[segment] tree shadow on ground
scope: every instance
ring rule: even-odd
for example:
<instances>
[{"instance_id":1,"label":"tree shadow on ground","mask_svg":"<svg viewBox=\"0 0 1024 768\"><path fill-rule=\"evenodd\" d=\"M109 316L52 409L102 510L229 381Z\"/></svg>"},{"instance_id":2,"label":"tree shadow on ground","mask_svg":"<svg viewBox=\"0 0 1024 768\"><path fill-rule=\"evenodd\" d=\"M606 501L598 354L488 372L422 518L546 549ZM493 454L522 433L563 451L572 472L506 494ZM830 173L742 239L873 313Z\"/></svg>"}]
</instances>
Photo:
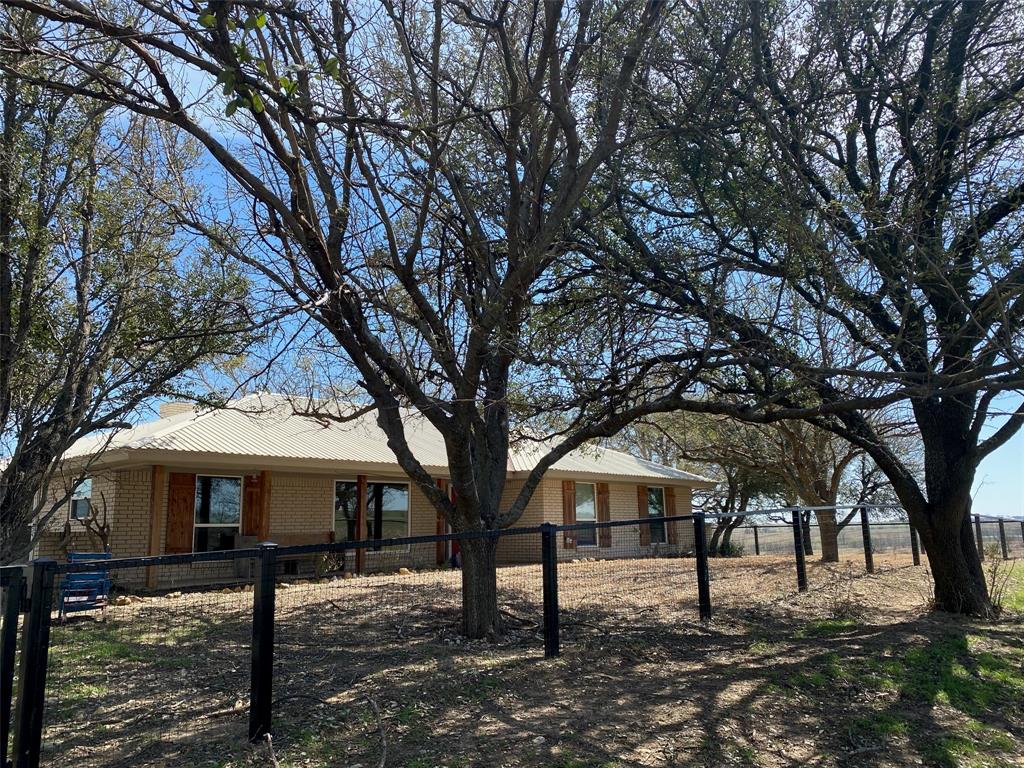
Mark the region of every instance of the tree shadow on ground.
<instances>
[{"instance_id":1,"label":"tree shadow on ground","mask_svg":"<svg viewBox=\"0 0 1024 768\"><path fill-rule=\"evenodd\" d=\"M703 765L951 766L983 758L982 765L1009 765L1024 752L1024 643L1019 620L980 624L888 604L891 595L906 592L918 572L887 572L868 579L862 589L866 620L833 616L825 593L792 594L788 571L771 584L765 576L760 600L731 592L725 578L717 580L715 621L700 625L685 573L675 580L652 570L649 584L629 584L581 599L564 611L564 651L559 659L543 659L538 584L526 570L504 577L501 602L510 630L499 643L460 638L457 578L451 574L311 584L278 592L274 720L281 766L377 765L386 732L388 766L404 768L491 766L558 768ZM51 751L80 766L154 765L269 766L265 749L244 746L248 680L248 619L235 596L224 609L209 599L183 627L161 614L160 604L115 618L112 651L102 630L87 634L74 658L75 684L106 686L83 692L47 733Z\"/></svg>"}]
</instances>

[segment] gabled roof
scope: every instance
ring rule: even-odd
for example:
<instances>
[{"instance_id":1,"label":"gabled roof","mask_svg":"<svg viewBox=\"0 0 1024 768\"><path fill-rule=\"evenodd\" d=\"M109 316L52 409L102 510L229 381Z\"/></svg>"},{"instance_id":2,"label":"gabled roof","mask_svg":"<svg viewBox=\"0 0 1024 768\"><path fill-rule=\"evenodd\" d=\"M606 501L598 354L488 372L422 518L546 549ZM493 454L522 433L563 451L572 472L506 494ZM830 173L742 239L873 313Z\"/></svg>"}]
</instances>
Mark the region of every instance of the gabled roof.
<instances>
[{"instance_id":1,"label":"gabled roof","mask_svg":"<svg viewBox=\"0 0 1024 768\"><path fill-rule=\"evenodd\" d=\"M399 471L398 464L372 411L344 423L295 413L293 401L284 395L260 394L246 396L230 403L226 408L176 414L111 434L94 436L78 441L65 455L64 459L83 458L103 451L103 461L152 462L158 453L164 462L168 454L180 454L181 460L210 460L220 457L251 457L271 465L278 461L311 462L343 466L376 465L380 471ZM713 480L598 446L589 446L567 454L548 471L554 475L615 477L698 485L714 485ZM403 411L407 440L414 455L427 469L445 471L448 463L443 438L429 422L414 411ZM509 461L509 476L526 475L547 451L542 442L514 445Z\"/></svg>"}]
</instances>

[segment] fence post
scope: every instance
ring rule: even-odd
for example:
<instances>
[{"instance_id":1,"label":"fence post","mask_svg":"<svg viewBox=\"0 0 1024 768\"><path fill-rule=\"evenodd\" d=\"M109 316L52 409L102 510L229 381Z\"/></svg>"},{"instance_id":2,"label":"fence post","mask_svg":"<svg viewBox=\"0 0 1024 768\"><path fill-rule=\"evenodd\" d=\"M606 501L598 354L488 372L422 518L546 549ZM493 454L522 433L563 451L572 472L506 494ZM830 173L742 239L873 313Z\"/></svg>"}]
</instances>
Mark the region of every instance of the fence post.
<instances>
[{"instance_id":1,"label":"fence post","mask_svg":"<svg viewBox=\"0 0 1024 768\"><path fill-rule=\"evenodd\" d=\"M755 555L760 555L760 553L758 527L755 524L753 527L754 543Z\"/></svg>"},{"instance_id":2,"label":"fence post","mask_svg":"<svg viewBox=\"0 0 1024 768\"><path fill-rule=\"evenodd\" d=\"M871 537L870 524L868 516L868 510L862 507L860 510L860 518L862 534L865 564L867 573L874 573L873 555Z\"/></svg>"},{"instance_id":3,"label":"fence post","mask_svg":"<svg viewBox=\"0 0 1024 768\"><path fill-rule=\"evenodd\" d=\"M982 531L980 515L974 515L974 523L976 543L980 561L984 561L985 557L984 548L984 543Z\"/></svg>"},{"instance_id":4,"label":"fence post","mask_svg":"<svg viewBox=\"0 0 1024 768\"><path fill-rule=\"evenodd\" d=\"M3 606L3 627L0 633L0 766L6 768L7 764L11 719L11 708L16 656L17 635L24 579L21 568L12 569L10 579L6 588L5 599Z\"/></svg>"},{"instance_id":5,"label":"fence post","mask_svg":"<svg viewBox=\"0 0 1024 768\"><path fill-rule=\"evenodd\" d=\"M38 768L40 760L51 620L56 562L48 557L32 561L29 584L30 596L29 612L23 628L21 663L14 726L13 761L15 768Z\"/></svg>"},{"instance_id":6,"label":"fence post","mask_svg":"<svg viewBox=\"0 0 1024 768\"><path fill-rule=\"evenodd\" d=\"M794 539L794 545L798 586L798 592L806 592L808 588L801 516L799 510L792 510L792 523Z\"/></svg>"},{"instance_id":7,"label":"fence post","mask_svg":"<svg viewBox=\"0 0 1024 768\"><path fill-rule=\"evenodd\" d=\"M560 652L560 632L559 623L556 526L550 523L543 523L540 527L541 534L543 593L544 636L545 658L557 657Z\"/></svg>"},{"instance_id":8,"label":"fence post","mask_svg":"<svg viewBox=\"0 0 1024 768\"><path fill-rule=\"evenodd\" d=\"M911 547L913 559L913 566L920 566L920 545L917 533L912 523L910 525L909 523Z\"/></svg>"},{"instance_id":9,"label":"fence post","mask_svg":"<svg viewBox=\"0 0 1024 768\"><path fill-rule=\"evenodd\" d=\"M712 610L710 594L710 578L704 513L693 513L694 533L699 610L700 620L706 622L711 620Z\"/></svg>"},{"instance_id":10,"label":"fence post","mask_svg":"<svg viewBox=\"0 0 1024 768\"><path fill-rule=\"evenodd\" d=\"M999 533L1002 556L1003 560L1009 560L1009 554L1004 521L1001 517L998 522Z\"/></svg>"},{"instance_id":11,"label":"fence post","mask_svg":"<svg viewBox=\"0 0 1024 768\"><path fill-rule=\"evenodd\" d=\"M272 714L272 692L273 680L277 544L262 541L259 546L259 571L254 587L251 656L251 683L250 692L249 741L255 742L271 732Z\"/></svg>"}]
</instances>

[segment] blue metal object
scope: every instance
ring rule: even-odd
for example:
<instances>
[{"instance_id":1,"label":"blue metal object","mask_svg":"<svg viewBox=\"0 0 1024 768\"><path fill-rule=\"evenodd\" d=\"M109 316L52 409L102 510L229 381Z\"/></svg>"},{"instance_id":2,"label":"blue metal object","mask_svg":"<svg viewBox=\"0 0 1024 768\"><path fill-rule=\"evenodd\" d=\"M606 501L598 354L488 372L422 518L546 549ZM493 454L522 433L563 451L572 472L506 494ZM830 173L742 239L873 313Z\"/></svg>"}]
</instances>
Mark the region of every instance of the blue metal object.
<instances>
[{"instance_id":1,"label":"blue metal object","mask_svg":"<svg viewBox=\"0 0 1024 768\"><path fill-rule=\"evenodd\" d=\"M66 573L61 580L59 619L63 620L68 613L87 610L106 609L112 584L107 568L103 565L99 565L95 570ZM109 551L100 553L69 553L68 562L72 564L98 562L112 559Z\"/></svg>"}]
</instances>

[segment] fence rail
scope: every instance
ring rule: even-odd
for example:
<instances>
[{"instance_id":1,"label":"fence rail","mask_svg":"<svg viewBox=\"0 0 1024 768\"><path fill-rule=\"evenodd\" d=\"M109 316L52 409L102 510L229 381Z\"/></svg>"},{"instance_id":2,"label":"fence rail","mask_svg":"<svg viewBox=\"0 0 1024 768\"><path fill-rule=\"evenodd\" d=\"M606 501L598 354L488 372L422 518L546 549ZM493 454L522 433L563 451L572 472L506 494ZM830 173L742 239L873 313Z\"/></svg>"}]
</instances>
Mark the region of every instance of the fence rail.
<instances>
[{"instance_id":1,"label":"fence rail","mask_svg":"<svg viewBox=\"0 0 1024 768\"><path fill-rule=\"evenodd\" d=\"M462 643L455 628L462 606L462 576L457 568L417 570L401 566L486 539L502 557L493 588L510 640L547 657L557 656L564 645L587 642L593 631L627 633L645 621L673 625L712 619L716 590L768 589L763 585L748 585L708 548L714 517L695 515L588 523L284 547L272 543L231 551L65 563L39 559L26 566L0 568L0 767L35 768L59 751L65 762L115 742L120 750L117 765L156 759L188 764L210 756L179 754L182 732L192 732L200 744L225 734L258 740L279 722L298 720L292 701L324 700L339 687L378 673L384 656L404 670L427 668L434 662L433 643ZM731 534L747 555L779 558L793 568L789 585L775 585L773 599L786 599L809 588L806 520L797 509L760 518L751 516ZM863 556L865 572L875 570L875 556L896 553L921 563L917 538L905 520L875 519L865 509L840 532L840 553ZM65 586L71 576L101 570L110 575L115 585L112 598L101 608L105 621L65 620ZM974 518L979 551L1007 558L1024 556L1024 522ZM313 578L303 578L286 567L298 558L312 559L318 564ZM352 574L349 554L357 551L375 574ZM152 583L189 584L188 589L146 591ZM610 609L627 606L628 626ZM339 683L339 669L353 677ZM92 720L83 728L81 712Z\"/></svg>"}]
</instances>

